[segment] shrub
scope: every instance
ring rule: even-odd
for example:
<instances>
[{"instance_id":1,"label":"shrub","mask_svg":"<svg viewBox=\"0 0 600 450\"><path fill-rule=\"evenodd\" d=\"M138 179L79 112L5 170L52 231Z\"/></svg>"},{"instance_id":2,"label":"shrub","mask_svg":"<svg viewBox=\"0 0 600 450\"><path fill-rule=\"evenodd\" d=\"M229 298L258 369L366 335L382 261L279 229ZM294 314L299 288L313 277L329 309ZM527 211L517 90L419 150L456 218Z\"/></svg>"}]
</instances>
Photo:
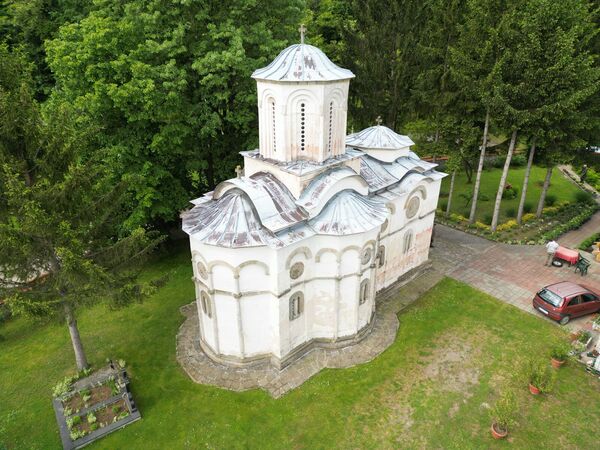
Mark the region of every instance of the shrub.
<instances>
[{"instance_id":1,"label":"shrub","mask_svg":"<svg viewBox=\"0 0 600 450\"><path fill-rule=\"evenodd\" d=\"M522 216L522 222L525 223L529 222L536 219L536 215L532 213L527 213Z\"/></svg>"},{"instance_id":2,"label":"shrub","mask_svg":"<svg viewBox=\"0 0 600 450\"><path fill-rule=\"evenodd\" d=\"M510 207L506 209L506 213L507 217L516 217L516 209L514 207Z\"/></svg>"},{"instance_id":3,"label":"shrub","mask_svg":"<svg viewBox=\"0 0 600 450\"><path fill-rule=\"evenodd\" d=\"M578 248L581 250L587 251L594 243L600 241L600 233L596 233L583 241L579 244Z\"/></svg>"},{"instance_id":4,"label":"shrub","mask_svg":"<svg viewBox=\"0 0 600 450\"><path fill-rule=\"evenodd\" d=\"M482 221L484 224L491 225L493 219L493 215L489 213L483 214Z\"/></svg>"},{"instance_id":5,"label":"shrub","mask_svg":"<svg viewBox=\"0 0 600 450\"><path fill-rule=\"evenodd\" d=\"M594 200L593 196L589 193L585 191L577 191L575 194L575 199L577 203L584 204L590 204L594 202Z\"/></svg>"},{"instance_id":6,"label":"shrub","mask_svg":"<svg viewBox=\"0 0 600 450\"><path fill-rule=\"evenodd\" d=\"M490 417L493 423L495 423L498 430L504 432L508 431L508 428L515 424L515 418L518 407L514 393L511 391L505 391L500 397L493 406L490 411Z\"/></svg>"},{"instance_id":7,"label":"shrub","mask_svg":"<svg viewBox=\"0 0 600 450\"><path fill-rule=\"evenodd\" d=\"M459 214L453 213L451 213L448 218L452 221L457 223L461 223L462 222L467 221L467 218Z\"/></svg>"},{"instance_id":8,"label":"shrub","mask_svg":"<svg viewBox=\"0 0 600 450\"><path fill-rule=\"evenodd\" d=\"M549 206L553 206L556 202L557 201L557 197L553 194L547 194L545 198L545 205Z\"/></svg>"},{"instance_id":9,"label":"shrub","mask_svg":"<svg viewBox=\"0 0 600 450\"><path fill-rule=\"evenodd\" d=\"M515 154L511 160L510 166L513 167L521 167L526 165L527 161L525 155L521 154Z\"/></svg>"},{"instance_id":10,"label":"shrub","mask_svg":"<svg viewBox=\"0 0 600 450\"><path fill-rule=\"evenodd\" d=\"M3 303L0 303L0 323L6 322L10 319L12 315L11 311L7 305Z\"/></svg>"},{"instance_id":11,"label":"shrub","mask_svg":"<svg viewBox=\"0 0 600 450\"><path fill-rule=\"evenodd\" d=\"M568 356L571 349L571 346L567 343L563 341L558 341L551 350L550 354L551 358L555 359L559 361L565 361Z\"/></svg>"},{"instance_id":12,"label":"shrub","mask_svg":"<svg viewBox=\"0 0 600 450\"><path fill-rule=\"evenodd\" d=\"M551 391L555 380L555 373L545 361L535 361L533 360L528 362L526 369L526 376L528 383L539 389L543 393L547 393Z\"/></svg>"},{"instance_id":13,"label":"shrub","mask_svg":"<svg viewBox=\"0 0 600 450\"><path fill-rule=\"evenodd\" d=\"M550 215L550 216L555 214L558 213L559 209L558 207L550 206L551 207L547 207L543 208L542 213L546 215Z\"/></svg>"},{"instance_id":14,"label":"shrub","mask_svg":"<svg viewBox=\"0 0 600 450\"><path fill-rule=\"evenodd\" d=\"M486 224L479 221L477 221L474 223L474 227L477 229L485 231L489 231L490 230L490 226Z\"/></svg>"},{"instance_id":15,"label":"shrub","mask_svg":"<svg viewBox=\"0 0 600 450\"><path fill-rule=\"evenodd\" d=\"M447 208L447 202L441 202L439 206L439 207L441 211L445 212Z\"/></svg>"},{"instance_id":16,"label":"shrub","mask_svg":"<svg viewBox=\"0 0 600 450\"><path fill-rule=\"evenodd\" d=\"M507 185L504 190L502 196L503 199L515 199L518 195L518 189L508 184Z\"/></svg>"},{"instance_id":17,"label":"shrub","mask_svg":"<svg viewBox=\"0 0 600 450\"><path fill-rule=\"evenodd\" d=\"M518 226L518 223L513 219L499 225L496 229L497 232L501 232L510 230Z\"/></svg>"},{"instance_id":18,"label":"shrub","mask_svg":"<svg viewBox=\"0 0 600 450\"><path fill-rule=\"evenodd\" d=\"M533 211L533 207L532 203L528 202L526 203L525 203L523 208L523 212L527 214L527 213L531 213Z\"/></svg>"}]
</instances>

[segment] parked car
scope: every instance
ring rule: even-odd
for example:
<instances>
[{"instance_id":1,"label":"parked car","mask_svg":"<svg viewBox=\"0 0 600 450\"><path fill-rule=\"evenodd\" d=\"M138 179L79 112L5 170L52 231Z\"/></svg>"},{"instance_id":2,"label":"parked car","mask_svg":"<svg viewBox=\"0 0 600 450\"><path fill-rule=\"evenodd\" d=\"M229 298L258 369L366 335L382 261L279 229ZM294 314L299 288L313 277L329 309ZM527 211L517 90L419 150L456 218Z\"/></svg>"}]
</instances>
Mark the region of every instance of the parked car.
<instances>
[{"instance_id":1,"label":"parked car","mask_svg":"<svg viewBox=\"0 0 600 450\"><path fill-rule=\"evenodd\" d=\"M571 318L577 317L593 313L600 312L600 294L582 285L566 281L553 284L545 287L536 294L533 299L533 307L543 314L563 325L567 324Z\"/></svg>"}]
</instances>

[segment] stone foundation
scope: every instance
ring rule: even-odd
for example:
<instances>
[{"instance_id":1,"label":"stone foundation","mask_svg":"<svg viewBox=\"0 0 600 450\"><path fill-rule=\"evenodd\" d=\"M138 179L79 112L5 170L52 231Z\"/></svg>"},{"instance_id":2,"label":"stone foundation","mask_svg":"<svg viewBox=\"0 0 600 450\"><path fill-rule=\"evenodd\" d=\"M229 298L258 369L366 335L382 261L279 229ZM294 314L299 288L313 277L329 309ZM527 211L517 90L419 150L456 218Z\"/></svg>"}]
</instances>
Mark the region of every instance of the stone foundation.
<instances>
[{"instance_id":1,"label":"stone foundation","mask_svg":"<svg viewBox=\"0 0 600 450\"><path fill-rule=\"evenodd\" d=\"M431 265L426 263L401 277L396 283L378 294L376 311L371 330L359 340L347 342L345 346L340 348L326 348L327 343L312 342L310 347L292 363L280 370L272 366L268 358L249 367L236 367L219 363L210 358L200 347L197 308L194 302L182 307L181 312L186 318L177 335L177 360L187 374L197 383L212 385L235 391L242 391L259 388L263 389L276 398L297 387L324 368L346 368L371 361L386 349L394 342L399 324L397 313L410 304L441 279L441 275L430 270ZM418 278L418 284L414 281Z\"/></svg>"}]
</instances>

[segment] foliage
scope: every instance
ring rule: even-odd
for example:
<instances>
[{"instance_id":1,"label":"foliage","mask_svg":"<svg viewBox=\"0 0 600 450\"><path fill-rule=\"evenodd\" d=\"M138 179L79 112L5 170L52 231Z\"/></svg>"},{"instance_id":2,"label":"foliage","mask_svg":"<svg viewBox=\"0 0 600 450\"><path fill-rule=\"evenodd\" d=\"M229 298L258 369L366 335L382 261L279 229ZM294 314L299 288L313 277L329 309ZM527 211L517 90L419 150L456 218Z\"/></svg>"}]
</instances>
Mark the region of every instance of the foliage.
<instances>
[{"instance_id":1,"label":"foliage","mask_svg":"<svg viewBox=\"0 0 600 450\"><path fill-rule=\"evenodd\" d=\"M514 392L508 390L503 392L490 410L490 416L494 424L502 431L508 431L509 427L513 426L516 422L515 418L518 410L518 404Z\"/></svg>"},{"instance_id":2,"label":"foliage","mask_svg":"<svg viewBox=\"0 0 600 450\"><path fill-rule=\"evenodd\" d=\"M568 356L571 349L570 345L566 342L564 340L560 340L555 344L551 350L550 354L551 358L553 358L559 361L565 361Z\"/></svg>"},{"instance_id":3,"label":"foliage","mask_svg":"<svg viewBox=\"0 0 600 450\"><path fill-rule=\"evenodd\" d=\"M584 223L592 217L599 208L598 205L593 204L579 209L579 213L565 223L558 225L551 230L541 235L540 239L547 241L556 239L563 234L570 230L579 228Z\"/></svg>"},{"instance_id":4,"label":"foliage","mask_svg":"<svg viewBox=\"0 0 600 450\"><path fill-rule=\"evenodd\" d=\"M583 204L593 204L595 201L593 195L588 192L584 191L580 191L576 193L575 198L576 202Z\"/></svg>"},{"instance_id":5,"label":"foliage","mask_svg":"<svg viewBox=\"0 0 600 450\"><path fill-rule=\"evenodd\" d=\"M541 360L531 359L525 363L524 371L528 383L539 389L541 393L550 393L555 383L556 376L554 372L545 360Z\"/></svg>"},{"instance_id":6,"label":"foliage","mask_svg":"<svg viewBox=\"0 0 600 450\"><path fill-rule=\"evenodd\" d=\"M536 219L536 215L533 213L525 213L522 218L522 222L525 223L532 221Z\"/></svg>"},{"instance_id":7,"label":"foliage","mask_svg":"<svg viewBox=\"0 0 600 450\"><path fill-rule=\"evenodd\" d=\"M515 199L517 198L519 190L515 187L509 184L507 184L504 189L502 194L502 198L510 200ZM513 214L513 216L515 215L517 214Z\"/></svg>"},{"instance_id":8,"label":"foliage","mask_svg":"<svg viewBox=\"0 0 600 450\"><path fill-rule=\"evenodd\" d=\"M90 424L96 423L97 422L97 418L95 414L92 412L87 415L87 422Z\"/></svg>"},{"instance_id":9,"label":"foliage","mask_svg":"<svg viewBox=\"0 0 600 450\"><path fill-rule=\"evenodd\" d=\"M600 232L598 232L587 238L579 244L578 248L581 250L588 251L589 248L596 242L600 242Z\"/></svg>"},{"instance_id":10,"label":"foliage","mask_svg":"<svg viewBox=\"0 0 600 450\"><path fill-rule=\"evenodd\" d=\"M511 219L506 222L499 225L498 226L496 230L497 232L501 232L509 230L518 227L518 223L513 219Z\"/></svg>"},{"instance_id":11,"label":"foliage","mask_svg":"<svg viewBox=\"0 0 600 450\"><path fill-rule=\"evenodd\" d=\"M551 194L547 194L545 200L545 205L550 206L550 207L554 205L556 203L557 199L556 195Z\"/></svg>"}]
</instances>

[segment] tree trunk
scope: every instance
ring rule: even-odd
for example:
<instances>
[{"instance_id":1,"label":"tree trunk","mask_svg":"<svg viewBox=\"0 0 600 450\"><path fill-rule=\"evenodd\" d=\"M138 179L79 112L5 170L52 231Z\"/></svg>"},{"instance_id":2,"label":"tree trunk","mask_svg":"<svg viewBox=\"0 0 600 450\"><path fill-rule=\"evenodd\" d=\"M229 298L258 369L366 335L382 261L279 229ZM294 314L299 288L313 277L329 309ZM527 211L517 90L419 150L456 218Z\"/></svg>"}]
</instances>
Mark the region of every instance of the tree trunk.
<instances>
[{"instance_id":1,"label":"tree trunk","mask_svg":"<svg viewBox=\"0 0 600 450\"><path fill-rule=\"evenodd\" d=\"M473 223L475 220L476 209L480 185L481 177L483 169L486 150L487 144L489 124L489 108L486 112L483 139L477 171L475 183L473 191L472 203L469 218L469 223Z\"/></svg>"},{"instance_id":2,"label":"tree trunk","mask_svg":"<svg viewBox=\"0 0 600 450\"><path fill-rule=\"evenodd\" d=\"M524 207L530 174L536 148L536 138L534 137L532 142L525 173L524 178L519 206L518 208L517 219L518 224L521 226Z\"/></svg>"},{"instance_id":3,"label":"tree trunk","mask_svg":"<svg viewBox=\"0 0 600 450\"><path fill-rule=\"evenodd\" d=\"M80 336L73 310L71 305L67 302L64 303L64 308L66 319L70 334L73 348L75 355L78 371L81 371L89 367Z\"/></svg>"},{"instance_id":4,"label":"tree trunk","mask_svg":"<svg viewBox=\"0 0 600 450\"><path fill-rule=\"evenodd\" d=\"M491 227L491 231L495 233L498 222L502 198L510 165L516 142L517 134L517 130L515 129L512 134L512 135L501 178L498 189L495 202L492 221Z\"/></svg>"},{"instance_id":5,"label":"tree trunk","mask_svg":"<svg viewBox=\"0 0 600 450\"><path fill-rule=\"evenodd\" d=\"M538 204L536 215L536 217L540 218L542 214L545 202L547 191L549 187L553 168L552 166L548 167L542 190Z\"/></svg>"},{"instance_id":6,"label":"tree trunk","mask_svg":"<svg viewBox=\"0 0 600 450\"><path fill-rule=\"evenodd\" d=\"M451 208L451 204L454 187L456 171L457 170L453 170L451 177L449 192L448 200L445 215L446 217L449 216Z\"/></svg>"}]
</instances>

